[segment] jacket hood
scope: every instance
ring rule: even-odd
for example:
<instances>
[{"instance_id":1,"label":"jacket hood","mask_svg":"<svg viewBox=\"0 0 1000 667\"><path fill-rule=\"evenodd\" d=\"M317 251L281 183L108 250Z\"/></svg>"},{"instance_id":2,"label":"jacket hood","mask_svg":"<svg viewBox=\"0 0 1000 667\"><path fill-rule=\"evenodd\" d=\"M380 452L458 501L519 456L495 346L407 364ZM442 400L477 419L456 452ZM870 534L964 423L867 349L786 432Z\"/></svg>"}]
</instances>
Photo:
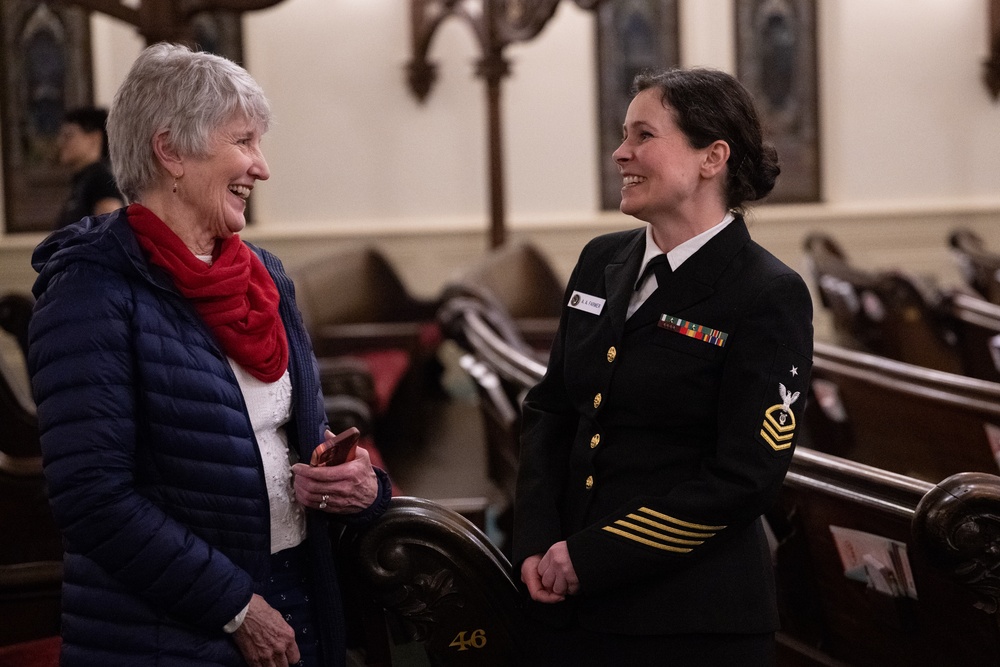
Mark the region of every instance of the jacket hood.
<instances>
[{"instance_id":1,"label":"jacket hood","mask_svg":"<svg viewBox=\"0 0 1000 667\"><path fill-rule=\"evenodd\" d=\"M122 208L114 212L97 217L89 216L73 224L56 231L43 240L32 253L31 264L39 275L33 286L32 291L36 299L44 293L51 280L68 266L77 262L87 262L115 268L121 271L134 271L149 277L148 268L140 247L127 222L126 209Z\"/></svg>"}]
</instances>

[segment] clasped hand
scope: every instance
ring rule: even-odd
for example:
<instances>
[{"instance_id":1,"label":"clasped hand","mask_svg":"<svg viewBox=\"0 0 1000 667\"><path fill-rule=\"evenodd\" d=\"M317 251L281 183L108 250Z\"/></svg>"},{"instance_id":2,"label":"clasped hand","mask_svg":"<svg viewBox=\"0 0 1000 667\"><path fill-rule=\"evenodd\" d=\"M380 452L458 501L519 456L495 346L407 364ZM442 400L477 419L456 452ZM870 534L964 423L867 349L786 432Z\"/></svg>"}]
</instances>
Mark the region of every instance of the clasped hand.
<instances>
[{"instance_id":1,"label":"clasped hand","mask_svg":"<svg viewBox=\"0 0 1000 667\"><path fill-rule=\"evenodd\" d=\"M315 467L300 463L293 465L294 489L296 500L305 507L320 509L329 513L348 514L362 511L370 506L376 499L378 492L378 481L372 466L368 452L362 447L357 447L355 459L333 466L319 466Z\"/></svg>"},{"instance_id":2,"label":"clasped hand","mask_svg":"<svg viewBox=\"0 0 1000 667\"><path fill-rule=\"evenodd\" d=\"M579 582L569 554L566 542L561 541L552 545L545 554L538 554L528 557L523 563L521 569L521 578L527 587L532 600L544 603L556 603L564 600L566 596L577 593L579 589Z\"/></svg>"},{"instance_id":3,"label":"clasped hand","mask_svg":"<svg viewBox=\"0 0 1000 667\"><path fill-rule=\"evenodd\" d=\"M259 594L253 594L245 619L233 636L235 643L249 666L254 667L263 667L286 666L300 661L300 653L295 640L295 632L285 621L279 612L272 608Z\"/></svg>"}]
</instances>

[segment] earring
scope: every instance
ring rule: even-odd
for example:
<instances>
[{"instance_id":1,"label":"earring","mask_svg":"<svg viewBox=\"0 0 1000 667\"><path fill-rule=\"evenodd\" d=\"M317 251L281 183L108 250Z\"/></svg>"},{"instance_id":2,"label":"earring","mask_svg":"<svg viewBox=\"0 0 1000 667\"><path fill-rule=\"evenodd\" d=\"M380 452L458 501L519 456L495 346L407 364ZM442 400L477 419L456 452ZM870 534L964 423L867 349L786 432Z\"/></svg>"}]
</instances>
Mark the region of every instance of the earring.
<instances>
[{"instance_id":1,"label":"earring","mask_svg":"<svg viewBox=\"0 0 1000 667\"><path fill-rule=\"evenodd\" d=\"M174 181L172 189L172 193L176 194L178 190L178 177L174 175Z\"/></svg>"}]
</instances>

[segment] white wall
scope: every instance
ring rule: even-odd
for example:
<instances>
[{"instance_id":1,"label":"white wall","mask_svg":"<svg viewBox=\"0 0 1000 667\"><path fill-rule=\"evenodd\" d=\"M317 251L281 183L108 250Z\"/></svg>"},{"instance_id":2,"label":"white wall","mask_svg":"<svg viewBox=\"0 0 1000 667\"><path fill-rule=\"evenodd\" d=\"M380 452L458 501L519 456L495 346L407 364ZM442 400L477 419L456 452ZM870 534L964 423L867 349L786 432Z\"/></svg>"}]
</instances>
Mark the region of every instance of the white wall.
<instances>
[{"instance_id":1,"label":"white wall","mask_svg":"<svg viewBox=\"0 0 1000 667\"><path fill-rule=\"evenodd\" d=\"M277 121L264 142L273 178L253 193L257 223L244 236L280 249L286 263L351 243L378 243L418 293L431 294L459 267L470 262L486 247L488 212L484 86L473 74L478 52L470 29L453 18L438 33L430 53L439 66L438 83L423 106L407 92L404 69L410 53L408 0L286 0L274 8L245 15L246 64L271 98ZM987 5L981 0L819 0L818 4L822 173L826 202L818 205L762 206L755 212L752 233L789 264L801 268L801 240L808 231L824 230L834 235L860 264L891 265L955 279L943 239L951 228L969 225L1000 249L1000 108L980 81L987 48ZM507 50L514 71L503 87L509 225L512 236L537 240L566 275L585 239L607 229L634 224L630 218L598 210L598 163L597 146L594 17L566 0L539 38ZM681 49L683 64L734 68L733 0L681 0ZM143 43L131 28L96 15L93 19L97 101L106 105ZM0 285L24 289L33 277L26 257L42 235L0 235Z\"/></svg>"},{"instance_id":2,"label":"white wall","mask_svg":"<svg viewBox=\"0 0 1000 667\"><path fill-rule=\"evenodd\" d=\"M1000 105L992 100L981 80L982 63L987 54L987 4L978 0L852 0L820 3L821 81L824 171L829 202L866 203L985 201L995 205L1000 197Z\"/></svg>"},{"instance_id":3,"label":"white wall","mask_svg":"<svg viewBox=\"0 0 1000 667\"><path fill-rule=\"evenodd\" d=\"M277 121L264 143L273 176L254 196L260 227L354 230L471 227L485 226L488 215L484 86L472 73L478 50L468 26L452 18L437 34L430 53L440 67L438 82L425 104L416 103L405 83L405 65L410 55L409 4L404 0L287 0L270 9L244 16L247 65L273 101ZM826 208L977 205L996 209L1000 200L1000 105L992 101L979 78L987 44L987 9L981 0L846 0L819 4L822 155ZM534 41L508 49L513 71L503 90L508 210L512 226L616 219L598 210L598 159L597 154L593 15L565 0L544 32ZM684 63L733 68L733 0L681 0L681 44ZM93 20L97 102L106 104L143 43L130 27L97 14Z\"/></svg>"}]
</instances>

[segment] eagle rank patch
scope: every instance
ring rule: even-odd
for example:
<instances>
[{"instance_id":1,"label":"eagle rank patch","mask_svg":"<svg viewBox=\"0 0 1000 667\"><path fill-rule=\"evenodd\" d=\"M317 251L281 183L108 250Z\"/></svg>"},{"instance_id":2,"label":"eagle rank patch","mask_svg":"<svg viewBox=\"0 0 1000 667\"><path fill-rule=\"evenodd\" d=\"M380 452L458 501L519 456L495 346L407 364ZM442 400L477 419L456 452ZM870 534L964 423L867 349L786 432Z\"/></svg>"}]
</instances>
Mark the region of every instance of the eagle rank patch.
<instances>
[{"instance_id":1,"label":"eagle rank patch","mask_svg":"<svg viewBox=\"0 0 1000 667\"><path fill-rule=\"evenodd\" d=\"M768 444L776 451L784 450L791 446L796 424L795 415L790 406L799 398L800 392L790 392L782 382L778 386L782 403L773 405L765 410L764 417L760 434L764 440Z\"/></svg>"}]
</instances>

